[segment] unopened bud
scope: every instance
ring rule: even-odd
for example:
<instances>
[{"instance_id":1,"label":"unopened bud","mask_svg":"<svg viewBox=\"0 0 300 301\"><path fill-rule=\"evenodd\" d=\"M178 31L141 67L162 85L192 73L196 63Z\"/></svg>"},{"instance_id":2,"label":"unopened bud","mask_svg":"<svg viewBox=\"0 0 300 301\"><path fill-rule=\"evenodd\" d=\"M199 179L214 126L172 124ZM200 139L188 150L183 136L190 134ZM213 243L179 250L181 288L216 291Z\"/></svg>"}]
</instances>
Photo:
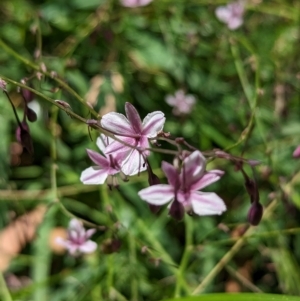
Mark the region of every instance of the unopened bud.
<instances>
[{"instance_id":1,"label":"unopened bud","mask_svg":"<svg viewBox=\"0 0 300 301\"><path fill-rule=\"evenodd\" d=\"M185 212L184 209L183 205L175 199L172 203L170 207L169 212L170 216L171 216L175 219L179 221L183 219L184 213Z\"/></svg>"},{"instance_id":2,"label":"unopened bud","mask_svg":"<svg viewBox=\"0 0 300 301\"><path fill-rule=\"evenodd\" d=\"M16 135L17 141L21 143L21 144L28 152L28 153L32 155L34 151L33 149L33 145L29 129L28 124L27 126L26 122L22 122L20 126L19 125L16 131Z\"/></svg>"},{"instance_id":3,"label":"unopened bud","mask_svg":"<svg viewBox=\"0 0 300 301\"><path fill-rule=\"evenodd\" d=\"M56 103L63 107L67 109L71 109L71 106L66 102L62 100L55 100Z\"/></svg>"},{"instance_id":4,"label":"unopened bud","mask_svg":"<svg viewBox=\"0 0 300 301\"><path fill-rule=\"evenodd\" d=\"M26 111L26 115L27 117L30 122L35 122L37 119L37 115L31 108L27 107Z\"/></svg>"},{"instance_id":5,"label":"unopened bud","mask_svg":"<svg viewBox=\"0 0 300 301\"><path fill-rule=\"evenodd\" d=\"M300 158L300 144L295 150L293 153L293 157L296 158Z\"/></svg>"},{"instance_id":6,"label":"unopened bud","mask_svg":"<svg viewBox=\"0 0 300 301\"><path fill-rule=\"evenodd\" d=\"M4 91L5 92L7 92L6 87L7 84L5 80L4 82L4 80L0 78L0 89Z\"/></svg>"},{"instance_id":7,"label":"unopened bud","mask_svg":"<svg viewBox=\"0 0 300 301\"><path fill-rule=\"evenodd\" d=\"M263 212L263 206L258 202L253 202L249 210L248 215L248 221L251 225L255 226L258 225L262 218Z\"/></svg>"},{"instance_id":8,"label":"unopened bud","mask_svg":"<svg viewBox=\"0 0 300 301\"><path fill-rule=\"evenodd\" d=\"M23 88L22 87L21 92L23 97L27 103L33 100L34 96L34 95L30 90Z\"/></svg>"},{"instance_id":9,"label":"unopened bud","mask_svg":"<svg viewBox=\"0 0 300 301\"><path fill-rule=\"evenodd\" d=\"M148 204L150 210L153 214L157 214L159 211L161 207L161 206L150 204Z\"/></svg>"},{"instance_id":10,"label":"unopened bud","mask_svg":"<svg viewBox=\"0 0 300 301\"><path fill-rule=\"evenodd\" d=\"M161 184L161 182L159 178L151 171L150 173L149 171L148 181L150 186L154 185Z\"/></svg>"},{"instance_id":11,"label":"unopened bud","mask_svg":"<svg viewBox=\"0 0 300 301\"><path fill-rule=\"evenodd\" d=\"M104 241L101 247L102 250L104 254L111 254L116 252L119 251L120 248L122 243L121 242L119 239L108 239Z\"/></svg>"}]
</instances>

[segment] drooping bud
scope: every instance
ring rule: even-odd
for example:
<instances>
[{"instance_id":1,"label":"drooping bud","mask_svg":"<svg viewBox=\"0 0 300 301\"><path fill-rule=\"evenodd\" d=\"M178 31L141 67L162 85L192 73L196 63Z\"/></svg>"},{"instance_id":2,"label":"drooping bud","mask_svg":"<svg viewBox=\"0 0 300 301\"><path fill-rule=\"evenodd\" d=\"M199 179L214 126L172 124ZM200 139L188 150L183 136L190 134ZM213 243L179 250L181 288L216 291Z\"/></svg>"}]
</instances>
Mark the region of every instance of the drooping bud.
<instances>
[{"instance_id":1,"label":"drooping bud","mask_svg":"<svg viewBox=\"0 0 300 301\"><path fill-rule=\"evenodd\" d=\"M7 84L6 81L4 81L1 77L0 79L0 89L4 91L5 92L7 92L6 87Z\"/></svg>"},{"instance_id":2,"label":"drooping bud","mask_svg":"<svg viewBox=\"0 0 300 301\"><path fill-rule=\"evenodd\" d=\"M175 219L179 221L183 219L184 215L184 207L179 201L175 199L172 203L170 207L169 212L170 216L171 216Z\"/></svg>"},{"instance_id":3,"label":"drooping bud","mask_svg":"<svg viewBox=\"0 0 300 301\"><path fill-rule=\"evenodd\" d=\"M33 100L34 96L34 95L30 90L23 88L21 89L21 93L23 97L26 102L27 103Z\"/></svg>"},{"instance_id":4,"label":"drooping bud","mask_svg":"<svg viewBox=\"0 0 300 301\"><path fill-rule=\"evenodd\" d=\"M293 153L293 157L296 158L300 158L300 144L295 150Z\"/></svg>"},{"instance_id":5,"label":"drooping bud","mask_svg":"<svg viewBox=\"0 0 300 301\"><path fill-rule=\"evenodd\" d=\"M149 171L148 176L148 182L150 186L154 185L161 184L161 182L159 178L151 171L151 174Z\"/></svg>"},{"instance_id":6,"label":"drooping bud","mask_svg":"<svg viewBox=\"0 0 300 301\"><path fill-rule=\"evenodd\" d=\"M114 239L108 238L110 239L106 239L101 246L101 248L104 254L111 254L116 252L119 251L120 248L122 244L120 240L118 239Z\"/></svg>"},{"instance_id":7,"label":"drooping bud","mask_svg":"<svg viewBox=\"0 0 300 301\"><path fill-rule=\"evenodd\" d=\"M27 117L30 122L35 122L37 119L37 115L31 108L27 107L26 111L26 115Z\"/></svg>"},{"instance_id":8,"label":"drooping bud","mask_svg":"<svg viewBox=\"0 0 300 301\"><path fill-rule=\"evenodd\" d=\"M29 128L26 122L22 121L24 122L19 123L21 124L17 127L16 132L16 137L17 141L21 143L21 144L28 152L28 153L32 155L34 152L32 139L31 137Z\"/></svg>"},{"instance_id":9,"label":"drooping bud","mask_svg":"<svg viewBox=\"0 0 300 301\"><path fill-rule=\"evenodd\" d=\"M256 226L258 225L262 218L263 212L263 206L258 202L253 202L249 210L248 215L248 221L251 225Z\"/></svg>"}]
</instances>

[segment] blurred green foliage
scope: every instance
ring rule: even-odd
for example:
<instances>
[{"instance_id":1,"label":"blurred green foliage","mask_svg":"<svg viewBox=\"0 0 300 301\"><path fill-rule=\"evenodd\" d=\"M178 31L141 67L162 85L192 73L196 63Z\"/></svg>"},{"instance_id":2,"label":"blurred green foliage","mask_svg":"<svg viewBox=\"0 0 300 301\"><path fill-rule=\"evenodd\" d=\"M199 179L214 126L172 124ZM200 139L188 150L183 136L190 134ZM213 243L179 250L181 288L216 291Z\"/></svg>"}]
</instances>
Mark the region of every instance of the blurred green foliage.
<instances>
[{"instance_id":1,"label":"blurred green foliage","mask_svg":"<svg viewBox=\"0 0 300 301\"><path fill-rule=\"evenodd\" d=\"M125 101L133 103L143 117L151 111L162 110L166 116L165 131L177 137L183 136L189 143L203 151L219 148L228 150L231 154L261 161L255 172L259 187L261 202L266 208L272 202L273 206L268 215L234 253L231 248L246 229L247 214L250 204L241 173L237 172L231 162L219 159L211 162L207 167L223 169L226 173L222 180L210 187L208 191L216 191L226 202L229 211L219 217L186 217L185 222L177 222L169 218L166 207L157 215L151 214L147 205L139 199L137 192L148 185L146 174L134 177L127 183L122 183L119 190L108 191L106 186L84 186L79 182L80 173L90 165L85 148L95 149L96 131L92 131L90 140L87 126L61 111L56 111L50 103L37 96L34 100L40 111L38 121L30 125L35 151L33 158L25 152L21 153L15 141L16 122L9 103L4 94L0 94L0 226L2 230L14 219L42 203L49 207L34 241L30 243L13 260L4 274L14 300L56 301L133 300L157 300L190 295L221 261L225 254L234 254L203 288L204 292L262 291L266 293L281 293L300 296L300 277L299 170L300 162L292 158L293 151L300 142L300 64L299 57L300 35L300 2L295 0L248 1L242 27L236 31L230 31L216 19L214 12L218 5L224 5L227 1L192 0L186 1L155 0L148 6L137 8L123 8L118 1L102 0L69 1L53 0L2 0L0 7L0 37L15 53L0 45L0 75L19 82L23 78L28 78L28 84L53 99L61 99L69 103L75 113L89 119L88 109L50 77L45 77L40 81L35 78L32 64L44 64L49 72L53 71L82 97L92 103L96 113L110 104L123 114ZM99 245L98 251L89 257L72 258L66 254L58 255L48 246L49 237L55 227L66 227L72 215L94 224L106 226L106 231L99 230L93 238ZM172 109L165 101L165 97L181 88L196 97L197 103L189 116L172 116ZM156 153L149 159L156 173L162 178L160 167L162 160L172 162L173 157ZM8 90L21 118L22 114L22 101L15 85L8 84ZM119 239L123 244L117 253L105 254L105 245L109 239ZM13 287L8 280L12 276L29 278L29 284ZM187 235L191 235L191 245L186 245ZM162 141L162 148L170 147ZM20 239L16 232L14 239Z\"/></svg>"}]
</instances>

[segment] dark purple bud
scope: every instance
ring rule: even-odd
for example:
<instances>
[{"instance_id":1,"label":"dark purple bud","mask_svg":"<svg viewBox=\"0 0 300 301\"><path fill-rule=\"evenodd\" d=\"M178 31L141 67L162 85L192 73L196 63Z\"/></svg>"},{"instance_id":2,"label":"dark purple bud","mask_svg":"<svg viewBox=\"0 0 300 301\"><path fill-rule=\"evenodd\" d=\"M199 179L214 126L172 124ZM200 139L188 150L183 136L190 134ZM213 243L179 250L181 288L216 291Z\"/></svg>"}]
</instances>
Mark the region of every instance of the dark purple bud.
<instances>
[{"instance_id":1,"label":"dark purple bud","mask_svg":"<svg viewBox=\"0 0 300 301\"><path fill-rule=\"evenodd\" d=\"M253 202L249 210L248 215L248 221L251 225L256 226L258 225L262 218L263 212L263 206L258 202Z\"/></svg>"},{"instance_id":2,"label":"dark purple bud","mask_svg":"<svg viewBox=\"0 0 300 301\"><path fill-rule=\"evenodd\" d=\"M300 158L300 146L298 146L293 153L293 157L296 158Z\"/></svg>"},{"instance_id":3,"label":"dark purple bud","mask_svg":"<svg viewBox=\"0 0 300 301\"><path fill-rule=\"evenodd\" d=\"M151 171L152 172L147 173L149 174L148 178L148 182L150 186L154 185L161 184L161 182L159 178Z\"/></svg>"},{"instance_id":4,"label":"dark purple bud","mask_svg":"<svg viewBox=\"0 0 300 301\"><path fill-rule=\"evenodd\" d=\"M148 204L148 206L150 210L153 214L157 214L159 211L161 207L161 206L150 204Z\"/></svg>"},{"instance_id":5,"label":"dark purple bud","mask_svg":"<svg viewBox=\"0 0 300 301\"><path fill-rule=\"evenodd\" d=\"M27 103L33 100L34 96L34 94L30 91L27 89L22 88L21 91L21 93L23 97L26 102Z\"/></svg>"},{"instance_id":6,"label":"dark purple bud","mask_svg":"<svg viewBox=\"0 0 300 301\"><path fill-rule=\"evenodd\" d=\"M26 110L26 115L29 121L31 122L35 122L37 119L37 115L31 108L27 107L28 108L24 110Z\"/></svg>"},{"instance_id":7,"label":"dark purple bud","mask_svg":"<svg viewBox=\"0 0 300 301\"><path fill-rule=\"evenodd\" d=\"M184 208L182 204L180 203L175 199L172 203L170 207L169 212L170 216L171 216L175 219L179 221L183 219L184 215Z\"/></svg>"},{"instance_id":8,"label":"dark purple bud","mask_svg":"<svg viewBox=\"0 0 300 301\"><path fill-rule=\"evenodd\" d=\"M118 239L108 239L104 241L101 247L102 250L104 254L111 254L116 252L119 251L120 248L122 244L120 240Z\"/></svg>"},{"instance_id":9,"label":"dark purple bud","mask_svg":"<svg viewBox=\"0 0 300 301\"><path fill-rule=\"evenodd\" d=\"M23 147L28 151L28 153L32 155L34 153L32 140L31 137L28 125L27 126L26 122L22 122L18 127L16 131L16 138L18 142L20 142Z\"/></svg>"}]
</instances>

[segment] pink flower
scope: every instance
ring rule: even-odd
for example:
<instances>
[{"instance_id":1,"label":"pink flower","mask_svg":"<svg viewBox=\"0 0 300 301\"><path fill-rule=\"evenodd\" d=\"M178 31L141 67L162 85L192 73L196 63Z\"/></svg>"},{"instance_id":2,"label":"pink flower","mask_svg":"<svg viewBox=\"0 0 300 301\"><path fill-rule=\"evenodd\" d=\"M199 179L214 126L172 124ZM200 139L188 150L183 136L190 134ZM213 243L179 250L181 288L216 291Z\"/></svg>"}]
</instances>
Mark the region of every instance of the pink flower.
<instances>
[{"instance_id":1,"label":"pink flower","mask_svg":"<svg viewBox=\"0 0 300 301\"><path fill-rule=\"evenodd\" d=\"M174 107L173 112L174 115L186 114L190 113L195 103L195 97L191 95L185 95L183 90L178 90L175 94L174 96L169 95L166 97L166 101L169 105Z\"/></svg>"},{"instance_id":2,"label":"pink flower","mask_svg":"<svg viewBox=\"0 0 300 301\"><path fill-rule=\"evenodd\" d=\"M227 25L229 29L234 30L241 26L243 23L244 5L239 1L228 4L227 6L221 6L216 9L215 13L217 17L219 20Z\"/></svg>"},{"instance_id":3,"label":"pink flower","mask_svg":"<svg viewBox=\"0 0 300 301\"><path fill-rule=\"evenodd\" d=\"M113 133L120 139L132 147L125 145L119 141L114 141L107 146L105 150L106 156L112 154L117 154L121 157L126 153L126 158L123 160L121 168L126 175L133 175L146 169L144 157L151 155L149 151L144 149L149 147L149 138L155 138L158 133L162 131L165 122L165 118L163 113L159 111L152 112L147 115L142 122L138 113L134 106L126 101L125 108L127 118L122 114L111 112L102 116L101 123L102 127Z\"/></svg>"},{"instance_id":4,"label":"pink flower","mask_svg":"<svg viewBox=\"0 0 300 301\"><path fill-rule=\"evenodd\" d=\"M296 158L300 158L300 144L295 150L293 153L293 157Z\"/></svg>"},{"instance_id":5,"label":"pink flower","mask_svg":"<svg viewBox=\"0 0 300 301\"><path fill-rule=\"evenodd\" d=\"M68 233L68 237L66 240L60 237L57 238L56 241L59 244L63 246L69 251L70 255L72 255L76 256L82 253L91 253L95 251L97 247L97 244L89 239L95 232L97 230L93 229L90 229L86 231L82 225L81 222L76 219L72 219L69 224Z\"/></svg>"},{"instance_id":6,"label":"pink flower","mask_svg":"<svg viewBox=\"0 0 300 301\"><path fill-rule=\"evenodd\" d=\"M92 150L87 149L87 153L90 158L96 165L88 168L83 171L81 175L80 180L85 184L103 184L109 176L113 176L121 171L120 165L126 154L119 152L119 153L107 155L106 157ZM107 147L112 141L112 139L105 136L105 135L101 134L98 138L96 143L100 150L104 153Z\"/></svg>"},{"instance_id":7,"label":"pink flower","mask_svg":"<svg viewBox=\"0 0 300 301\"><path fill-rule=\"evenodd\" d=\"M6 88L7 84L6 81L4 81L1 77L0 79L0 89L4 91L5 92L7 92Z\"/></svg>"},{"instance_id":8,"label":"pink flower","mask_svg":"<svg viewBox=\"0 0 300 301\"><path fill-rule=\"evenodd\" d=\"M162 168L167 177L169 184L164 184L154 185L141 190L138 194L142 199L151 204L160 206L172 201L170 212L173 210L177 211L174 215L180 214L181 207L188 211L191 210L198 215L211 215L220 214L226 211L226 207L222 199L214 193L204 192L198 191L201 189L220 179L224 172L220 170L205 171L206 166L205 159L200 151L195 151L183 160L182 167L180 172L172 165L166 162L162 161Z\"/></svg>"},{"instance_id":9,"label":"pink flower","mask_svg":"<svg viewBox=\"0 0 300 301\"><path fill-rule=\"evenodd\" d=\"M145 6L152 2L154 0L120 0L120 2L123 6L128 7L138 7Z\"/></svg>"}]
</instances>

